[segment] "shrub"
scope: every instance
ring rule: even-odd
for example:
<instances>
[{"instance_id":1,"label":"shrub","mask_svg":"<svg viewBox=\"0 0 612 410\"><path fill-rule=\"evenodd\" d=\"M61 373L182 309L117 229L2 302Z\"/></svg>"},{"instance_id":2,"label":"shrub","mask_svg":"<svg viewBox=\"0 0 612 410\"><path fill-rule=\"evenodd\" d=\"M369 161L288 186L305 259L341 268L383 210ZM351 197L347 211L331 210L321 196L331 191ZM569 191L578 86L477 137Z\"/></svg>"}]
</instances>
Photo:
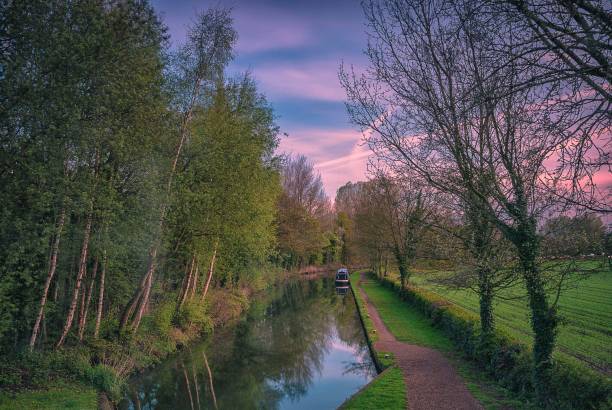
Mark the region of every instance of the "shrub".
<instances>
[{"instance_id":1,"label":"shrub","mask_svg":"<svg viewBox=\"0 0 612 410\"><path fill-rule=\"evenodd\" d=\"M86 372L86 377L88 382L99 390L106 392L111 400L118 400L122 397L122 393L125 385L125 380L117 376L117 375L113 369L103 364L100 364L90 368Z\"/></svg>"},{"instance_id":2,"label":"shrub","mask_svg":"<svg viewBox=\"0 0 612 410\"><path fill-rule=\"evenodd\" d=\"M172 324L173 320L176 310L176 302L173 300L168 301L162 302L156 310L155 315L152 315L153 319L153 323L152 323L154 331L160 336L164 338L168 338L172 329Z\"/></svg>"},{"instance_id":3,"label":"shrub","mask_svg":"<svg viewBox=\"0 0 612 410\"><path fill-rule=\"evenodd\" d=\"M186 301L179 311L177 320L180 328L186 331L195 329L197 331L203 333L211 333L213 328L213 323L209 315L207 314L205 304L198 301Z\"/></svg>"}]
</instances>

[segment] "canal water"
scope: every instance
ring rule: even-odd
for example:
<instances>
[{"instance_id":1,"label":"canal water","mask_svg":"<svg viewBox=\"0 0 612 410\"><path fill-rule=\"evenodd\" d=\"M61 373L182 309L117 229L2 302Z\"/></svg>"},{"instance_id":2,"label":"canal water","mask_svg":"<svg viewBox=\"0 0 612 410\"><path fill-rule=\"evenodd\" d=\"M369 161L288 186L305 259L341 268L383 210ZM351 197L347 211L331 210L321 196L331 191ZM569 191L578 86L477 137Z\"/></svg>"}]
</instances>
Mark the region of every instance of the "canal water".
<instances>
[{"instance_id":1,"label":"canal water","mask_svg":"<svg viewBox=\"0 0 612 410\"><path fill-rule=\"evenodd\" d=\"M333 409L371 380L376 374L350 289L336 289L333 278L322 278L313 280L295 280L271 290L265 297L257 298L243 318L231 325L219 330L206 340L185 350L180 354L132 380L130 384L129 393L120 404L121 409Z\"/></svg>"}]
</instances>

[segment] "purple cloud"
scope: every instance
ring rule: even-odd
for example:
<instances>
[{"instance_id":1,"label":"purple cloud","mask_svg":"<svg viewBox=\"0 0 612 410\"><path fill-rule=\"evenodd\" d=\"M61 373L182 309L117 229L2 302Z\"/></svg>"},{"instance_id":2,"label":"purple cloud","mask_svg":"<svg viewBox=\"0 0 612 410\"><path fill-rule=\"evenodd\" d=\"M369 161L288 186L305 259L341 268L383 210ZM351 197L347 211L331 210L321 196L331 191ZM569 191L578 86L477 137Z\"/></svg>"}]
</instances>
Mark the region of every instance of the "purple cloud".
<instances>
[{"instance_id":1,"label":"purple cloud","mask_svg":"<svg viewBox=\"0 0 612 410\"><path fill-rule=\"evenodd\" d=\"M312 29L307 22L281 10L268 8L237 8L234 15L239 36L236 50L239 54L246 54L263 52L273 50L290 49L303 47L315 43L315 37Z\"/></svg>"},{"instance_id":2,"label":"purple cloud","mask_svg":"<svg viewBox=\"0 0 612 410\"><path fill-rule=\"evenodd\" d=\"M339 60L331 60L285 62L278 64L255 67L253 71L256 78L272 99L290 97L305 98L328 101L344 101L346 96L338 81L338 74Z\"/></svg>"}]
</instances>

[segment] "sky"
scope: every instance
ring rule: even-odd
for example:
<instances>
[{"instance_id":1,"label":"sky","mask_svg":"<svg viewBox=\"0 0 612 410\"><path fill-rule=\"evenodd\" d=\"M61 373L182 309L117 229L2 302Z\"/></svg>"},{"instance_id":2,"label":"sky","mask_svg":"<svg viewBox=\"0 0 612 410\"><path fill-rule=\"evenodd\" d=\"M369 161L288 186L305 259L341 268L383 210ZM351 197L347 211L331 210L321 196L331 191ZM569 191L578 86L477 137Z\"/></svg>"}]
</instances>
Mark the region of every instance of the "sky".
<instances>
[{"instance_id":1,"label":"sky","mask_svg":"<svg viewBox=\"0 0 612 410\"><path fill-rule=\"evenodd\" d=\"M238 37L235 59L229 68L229 74L250 71L262 92L273 106L281 132L280 152L306 155L321 174L325 189L330 199L334 199L337 188L349 181L364 180L370 151L362 142L361 133L350 123L344 104L345 94L338 81L338 72L341 62L365 67L366 59L362 51L366 44L363 14L358 0L218 0L214 2L199 0L152 0L153 4L168 27L172 45L176 46L184 41L187 26L193 21L196 12L218 5L232 8Z\"/></svg>"}]
</instances>

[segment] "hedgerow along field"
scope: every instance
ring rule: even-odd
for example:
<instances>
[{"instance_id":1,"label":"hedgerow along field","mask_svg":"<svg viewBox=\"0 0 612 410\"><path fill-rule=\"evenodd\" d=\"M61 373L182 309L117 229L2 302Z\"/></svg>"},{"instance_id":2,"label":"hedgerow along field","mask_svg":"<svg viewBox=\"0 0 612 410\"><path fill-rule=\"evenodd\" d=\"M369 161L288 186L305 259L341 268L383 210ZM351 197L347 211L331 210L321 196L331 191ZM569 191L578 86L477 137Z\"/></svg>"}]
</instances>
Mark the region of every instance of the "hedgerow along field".
<instances>
[{"instance_id":1,"label":"hedgerow along field","mask_svg":"<svg viewBox=\"0 0 612 410\"><path fill-rule=\"evenodd\" d=\"M558 306L562 321L559 325L555 355L562 356L571 360L580 362L603 374L612 375L612 271L597 261L581 261L580 267L591 272L575 282L561 293ZM516 298L524 295L524 287L520 283L501 292L494 304L495 323L497 328L523 343L531 345L533 334L530 327L528 302L524 297ZM439 284L435 281L448 275L450 271L421 268L416 268L410 279L412 283L442 296L450 302L478 315L479 310L478 295L471 290L451 288Z\"/></svg>"}]
</instances>

